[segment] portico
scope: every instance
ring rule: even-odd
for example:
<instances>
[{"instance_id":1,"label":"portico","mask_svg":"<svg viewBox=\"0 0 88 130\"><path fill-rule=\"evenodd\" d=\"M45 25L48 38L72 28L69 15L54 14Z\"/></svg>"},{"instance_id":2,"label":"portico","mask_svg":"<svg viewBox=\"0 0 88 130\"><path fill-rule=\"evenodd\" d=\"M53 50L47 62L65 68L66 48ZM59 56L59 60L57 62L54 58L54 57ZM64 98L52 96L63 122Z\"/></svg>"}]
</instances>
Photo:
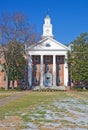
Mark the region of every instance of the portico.
<instances>
[{"instance_id":1,"label":"portico","mask_svg":"<svg viewBox=\"0 0 88 130\"><path fill-rule=\"evenodd\" d=\"M67 86L67 82L65 82L66 78L67 77L63 75L66 74L66 68L64 67L67 67L67 63L65 61L65 57L67 56L61 55L49 55L51 54L47 55L43 55L45 54L39 55L39 54L37 55L29 55L29 68L28 66L29 70L27 71L29 71L28 75L29 85L32 86L40 86L40 88L45 87L49 87L56 86L54 87L58 86L57 87L62 85L63 86ZM36 75L37 77L37 82L33 83L35 79ZM38 61L35 61L36 58L34 57L40 57L36 60ZM63 58L59 60L61 61L58 61L58 58ZM58 65L60 68L60 70L58 70ZM58 78L62 80L60 81L58 81ZM35 71L35 67L36 65L36 69ZM48 56L48 60L47 58ZM59 82L61 83L58 83Z\"/></svg>"}]
</instances>

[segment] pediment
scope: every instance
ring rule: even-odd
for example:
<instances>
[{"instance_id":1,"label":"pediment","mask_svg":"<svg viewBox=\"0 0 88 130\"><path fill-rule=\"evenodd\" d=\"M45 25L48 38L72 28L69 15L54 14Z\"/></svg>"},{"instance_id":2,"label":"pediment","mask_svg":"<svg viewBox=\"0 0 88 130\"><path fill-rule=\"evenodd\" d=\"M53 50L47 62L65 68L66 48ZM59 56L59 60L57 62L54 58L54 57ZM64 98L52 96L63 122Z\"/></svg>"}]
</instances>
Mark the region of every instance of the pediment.
<instances>
[{"instance_id":1,"label":"pediment","mask_svg":"<svg viewBox=\"0 0 88 130\"><path fill-rule=\"evenodd\" d=\"M47 38L45 39L44 39L40 41L36 44L30 47L30 50L68 50L68 47L61 43L57 41L52 38Z\"/></svg>"}]
</instances>

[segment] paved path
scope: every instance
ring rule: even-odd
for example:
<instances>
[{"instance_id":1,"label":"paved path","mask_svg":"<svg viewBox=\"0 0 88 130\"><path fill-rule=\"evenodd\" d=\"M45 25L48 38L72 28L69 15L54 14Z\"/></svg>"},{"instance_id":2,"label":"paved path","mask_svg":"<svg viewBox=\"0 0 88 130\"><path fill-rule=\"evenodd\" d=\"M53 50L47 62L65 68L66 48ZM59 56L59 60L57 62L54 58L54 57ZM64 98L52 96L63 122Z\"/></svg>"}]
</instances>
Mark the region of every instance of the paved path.
<instances>
[{"instance_id":1,"label":"paved path","mask_svg":"<svg viewBox=\"0 0 88 130\"><path fill-rule=\"evenodd\" d=\"M0 99L0 106L3 106L7 104L11 101L13 101L13 100L18 98L24 95L25 95L26 92L13 92L15 93L11 94L11 96L6 97L2 99Z\"/></svg>"}]
</instances>

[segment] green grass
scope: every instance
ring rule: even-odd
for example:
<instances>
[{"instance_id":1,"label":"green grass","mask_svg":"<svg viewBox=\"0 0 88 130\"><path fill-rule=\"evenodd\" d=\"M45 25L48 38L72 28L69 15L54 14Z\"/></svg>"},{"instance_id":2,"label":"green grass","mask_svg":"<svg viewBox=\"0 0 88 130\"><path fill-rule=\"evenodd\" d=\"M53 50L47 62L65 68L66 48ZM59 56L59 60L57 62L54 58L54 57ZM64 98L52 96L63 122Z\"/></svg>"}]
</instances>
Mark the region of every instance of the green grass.
<instances>
[{"instance_id":1,"label":"green grass","mask_svg":"<svg viewBox=\"0 0 88 130\"><path fill-rule=\"evenodd\" d=\"M27 92L26 94L21 97L12 101L6 105L1 107L0 108L0 118L3 118L5 115L5 113L9 113L9 115L13 115L18 114L19 116L19 113L27 111L30 111L37 108L39 104L40 105L41 103L41 105L50 103L50 101L51 103L53 99L56 99L60 97L60 98L63 97L63 98L66 97L66 93L64 92L29 92L29 93Z\"/></svg>"},{"instance_id":2,"label":"green grass","mask_svg":"<svg viewBox=\"0 0 88 130\"><path fill-rule=\"evenodd\" d=\"M54 101L57 100L68 97L70 97L81 98L84 94L84 98L87 98L88 94L87 92L82 92L82 96L81 97L81 93L80 91L80 95L76 92L75 94L75 92L71 93L67 92L32 92L28 91L30 92L25 92L25 94L19 98L14 100L14 101L9 102L7 105L3 106L0 107L0 119L4 118L5 114L8 113L8 115L18 115L20 116L23 112L27 112L31 114L32 110L34 111L35 110L41 105L42 106L46 104L50 104L49 103ZM44 112L42 112L38 111L39 114L43 115ZM63 107L62 110L59 111L65 111L65 110ZM3 98L3 95L0 97ZM6 91L6 95L7 97L7 93ZM25 118L27 117L25 116L24 116ZM9 93L10 94L13 92ZM79 95L79 97L77 96ZM4 96L5 98L5 95Z\"/></svg>"}]
</instances>

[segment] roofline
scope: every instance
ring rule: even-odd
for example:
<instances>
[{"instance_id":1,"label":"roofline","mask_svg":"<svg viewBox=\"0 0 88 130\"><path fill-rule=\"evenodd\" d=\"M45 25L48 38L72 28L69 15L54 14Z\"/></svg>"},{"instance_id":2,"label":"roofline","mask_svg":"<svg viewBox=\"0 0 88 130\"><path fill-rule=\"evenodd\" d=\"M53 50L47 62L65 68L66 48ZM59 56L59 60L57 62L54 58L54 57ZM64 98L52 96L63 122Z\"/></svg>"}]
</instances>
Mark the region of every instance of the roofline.
<instances>
[{"instance_id":1,"label":"roofline","mask_svg":"<svg viewBox=\"0 0 88 130\"><path fill-rule=\"evenodd\" d=\"M31 49L37 45L39 45L40 44L48 39L50 39L58 44L59 44L65 48L67 49L65 50L69 50L69 48L65 45L50 37L46 37L46 38L41 40L33 45L27 48L28 49L26 50Z\"/></svg>"}]
</instances>

